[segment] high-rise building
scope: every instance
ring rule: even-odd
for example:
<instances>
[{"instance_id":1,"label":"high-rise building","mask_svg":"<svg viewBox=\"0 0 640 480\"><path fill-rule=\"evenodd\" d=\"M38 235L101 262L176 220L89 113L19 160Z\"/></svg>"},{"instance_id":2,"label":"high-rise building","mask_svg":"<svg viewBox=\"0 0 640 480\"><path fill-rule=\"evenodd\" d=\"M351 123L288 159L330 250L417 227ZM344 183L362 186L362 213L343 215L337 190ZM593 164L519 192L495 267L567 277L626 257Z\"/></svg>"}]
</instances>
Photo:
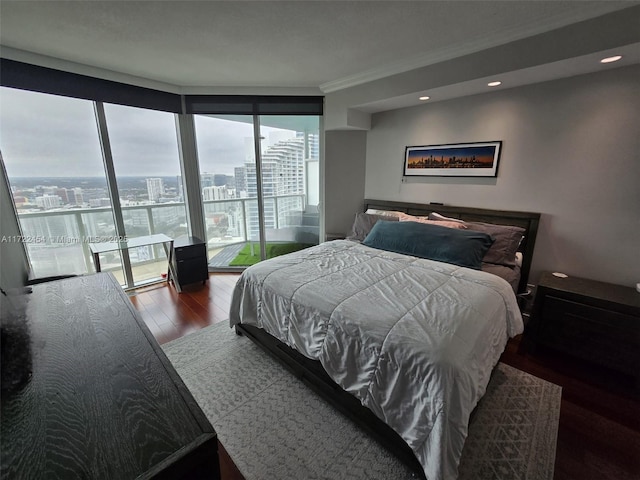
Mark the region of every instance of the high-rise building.
<instances>
[{"instance_id":1,"label":"high-rise building","mask_svg":"<svg viewBox=\"0 0 640 480\"><path fill-rule=\"evenodd\" d=\"M62 202L61 198L56 195L45 194L36 198L35 201L38 206L45 209L50 209L55 208L61 206Z\"/></svg>"},{"instance_id":2,"label":"high-rise building","mask_svg":"<svg viewBox=\"0 0 640 480\"><path fill-rule=\"evenodd\" d=\"M56 195L61 198L60 199L63 204L67 204L70 202L69 201L66 188L57 188L54 193L54 195Z\"/></svg>"},{"instance_id":3,"label":"high-rise building","mask_svg":"<svg viewBox=\"0 0 640 480\"><path fill-rule=\"evenodd\" d=\"M104 198L93 198L89 200L89 206L92 208L107 207L111 206L111 199L106 197L102 197Z\"/></svg>"},{"instance_id":4,"label":"high-rise building","mask_svg":"<svg viewBox=\"0 0 640 480\"><path fill-rule=\"evenodd\" d=\"M202 188L208 187L216 185L215 180L216 175L214 174L208 173L204 172L206 173L201 173L200 177L201 187Z\"/></svg>"},{"instance_id":5,"label":"high-rise building","mask_svg":"<svg viewBox=\"0 0 640 480\"><path fill-rule=\"evenodd\" d=\"M67 203L72 204L70 205L75 205L77 204L76 193L74 189L67 189L66 191Z\"/></svg>"},{"instance_id":6,"label":"high-rise building","mask_svg":"<svg viewBox=\"0 0 640 480\"><path fill-rule=\"evenodd\" d=\"M235 192L235 198L245 198L247 195L246 169L247 167L243 166L234 168Z\"/></svg>"},{"instance_id":7,"label":"high-rise building","mask_svg":"<svg viewBox=\"0 0 640 480\"><path fill-rule=\"evenodd\" d=\"M148 197L149 201L157 202L160 197L164 192L164 187L162 178L146 178L147 189Z\"/></svg>"},{"instance_id":8,"label":"high-rise building","mask_svg":"<svg viewBox=\"0 0 640 480\"><path fill-rule=\"evenodd\" d=\"M82 188L77 187L70 189L66 189L66 193L67 203L71 205L82 205L83 201Z\"/></svg>"},{"instance_id":9,"label":"high-rise building","mask_svg":"<svg viewBox=\"0 0 640 480\"><path fill-rule=\"evenodd\" d=\"M262 155L262 192L265 199L264 204L264 216L265 228L277 228L286 224L289 217L297 212L301 215L304 206L299 195L305 194L305 145L304 138L290 138L280 141L269 147ZM250 201L247 205L248 231L249 238L257 239L259 230L258 220L257 203ZM247 191L249 198L257 197L256 167L254 162L247 162L245 166ZM287 195L292 197L276 198Z\"/></svg>"},{"instance_id":10,"label":"high-rise building","mask_svg":"<svg viewBox=\"0 0 640 480\"><path fill-rule=\"evenodd\" d=\"M313 134L302 132L296 132L296 138L306 139L305 152L306 152L305 157L308 160L319 160L319 154L320 150L319 145L319 134Z\"/></svg>"},{"instance_id":11,"label":"high-rise building","mask_svg":"<svg viewBox=\"0 0 640 480\"><path fill-rule=\"evenodd\" d=\"M228 191L226 186L210 186L202 188L203 198L204 201L217 200L223 200L229 198Z\"/></svg>"}]
</instances>

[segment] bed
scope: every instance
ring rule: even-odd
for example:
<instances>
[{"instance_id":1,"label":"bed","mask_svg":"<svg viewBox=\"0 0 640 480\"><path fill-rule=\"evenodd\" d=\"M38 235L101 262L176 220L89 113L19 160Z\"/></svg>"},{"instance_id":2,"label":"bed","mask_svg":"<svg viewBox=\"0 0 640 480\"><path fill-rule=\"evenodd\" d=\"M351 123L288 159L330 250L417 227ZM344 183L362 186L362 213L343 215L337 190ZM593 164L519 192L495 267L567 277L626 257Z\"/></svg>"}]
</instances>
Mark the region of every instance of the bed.
<instances>
[{"instance_id":1,"label":"bed","mask_svg":"<svg viewBox=\"0 0 640 480\"><path fill-rule=\"evenodd\" d=\"M256 264L241 275L234 291L230 311L230 323L238 333L246 335L286 365L316 391L369 432L426 479L455 479L469 420L509 339L524 330L515 293L525 291L539 218L537 213L500 211L448 206L365 200L363 212L382 217L391 212L408 217L409 222L379 218L363 239L338 240ZM463 259L442 261L424 256L422 251L409 255L383 243L397 231L443 234L454 243L463 240ZM478 224L478 230L492 229L494 225L517 227L520 261L507 262L511 273L517 270L517 278L505 279L481 269L479 261L487 259L496 238L467 227ZM475 254L467 267L467 250ZM454 222L464 222L464 231L455 226ZM449 229L435 222L451 222ZM374 242L381 238L382 246Z\"/></svg>"}]
</instances>

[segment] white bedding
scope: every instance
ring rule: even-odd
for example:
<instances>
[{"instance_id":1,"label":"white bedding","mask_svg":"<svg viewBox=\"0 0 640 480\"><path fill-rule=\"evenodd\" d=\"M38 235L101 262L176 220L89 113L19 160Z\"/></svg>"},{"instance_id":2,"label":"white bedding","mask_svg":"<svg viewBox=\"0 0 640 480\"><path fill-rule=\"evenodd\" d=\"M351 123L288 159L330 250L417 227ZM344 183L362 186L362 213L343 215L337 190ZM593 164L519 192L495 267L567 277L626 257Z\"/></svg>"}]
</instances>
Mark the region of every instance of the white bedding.
<instances>
[{"instance_id":1,"label":"white bedding","mask_svg":"<svg viewBox=\"0 0 640 480\"><path fill-rule=\"evenodd\" d=\"M509 337L522 333L523 325L514 292L508 283L495 275L443 263L377 250L350 241L338 240L260 263L247 269L240 278L233 294L230 315L230 324L245 323L260 327L310 358L319 360L332 379L353 395L402 436L415 453L429 480L455 479L471 412L485 391L492 369L496 365Z\"/></svg>"}]
</instances>

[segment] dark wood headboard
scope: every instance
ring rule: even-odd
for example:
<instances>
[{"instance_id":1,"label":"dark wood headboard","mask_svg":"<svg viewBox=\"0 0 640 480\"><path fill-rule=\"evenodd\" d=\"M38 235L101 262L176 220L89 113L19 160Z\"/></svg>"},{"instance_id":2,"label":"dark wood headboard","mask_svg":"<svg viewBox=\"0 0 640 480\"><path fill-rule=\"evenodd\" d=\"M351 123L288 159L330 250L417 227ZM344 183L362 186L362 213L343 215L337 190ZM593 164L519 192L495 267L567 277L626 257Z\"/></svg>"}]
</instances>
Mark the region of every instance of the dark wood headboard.
<instances>
[{"instance_id":1,"label":"dark wood headboard","mask_svg":"<svg viewBox=\"0 0 640 480\"><path fill-rule=\"evenodd\" d=\"M527 291L527 286L533 255L540 216L540 213L499 210L495 210L435 204L428 204L410 203L382 200L365 199L363 210L372 209L400 211L414 216L426 216L430 213L436 212L448 217L456 218L466 221L481 222L505 225L511 225L525 228L525 237L519 248L523 256L520 281L518 287L518 293L523 293Z\"/></svg>"}]
</instances>

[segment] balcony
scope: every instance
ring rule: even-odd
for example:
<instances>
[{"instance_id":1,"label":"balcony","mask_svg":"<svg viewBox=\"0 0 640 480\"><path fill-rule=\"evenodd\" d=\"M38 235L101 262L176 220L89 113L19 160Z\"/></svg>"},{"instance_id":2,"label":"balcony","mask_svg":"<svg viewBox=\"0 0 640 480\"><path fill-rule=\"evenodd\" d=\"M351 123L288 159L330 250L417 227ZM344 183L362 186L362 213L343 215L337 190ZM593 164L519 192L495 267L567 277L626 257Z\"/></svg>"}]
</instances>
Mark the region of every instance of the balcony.
<instances>
[{"instance_id":1,"label":"balcony","mask_svg":"<svg viewBox=\"0 0 640 480\"><path fill-rule=\"evenodd\" d=\"M111 207L83 208L18 213L34 276L41 277L68 274L87 274L95 271L88 243L116 236ZM204 201L204 207L210 263L223 271L229 269L230 246L238 251L245 243L258 241L259 236L257 199L252 198ZM318 243L318 231L317 222L307 220L305 195L282 195L265 198L265 216L266 236L268 241L302 241L306 243ZM184 203L172 203L122 207L125 229L129 238L160 233L176 238L187 234L187 227ZM167 261L162 245L133 248L129 250L133 275L136 286L160 280L167 271ZM119 251L100 256L103 271L111 271L122 285L126 284Z\"/></svg>"}]
</instances>

